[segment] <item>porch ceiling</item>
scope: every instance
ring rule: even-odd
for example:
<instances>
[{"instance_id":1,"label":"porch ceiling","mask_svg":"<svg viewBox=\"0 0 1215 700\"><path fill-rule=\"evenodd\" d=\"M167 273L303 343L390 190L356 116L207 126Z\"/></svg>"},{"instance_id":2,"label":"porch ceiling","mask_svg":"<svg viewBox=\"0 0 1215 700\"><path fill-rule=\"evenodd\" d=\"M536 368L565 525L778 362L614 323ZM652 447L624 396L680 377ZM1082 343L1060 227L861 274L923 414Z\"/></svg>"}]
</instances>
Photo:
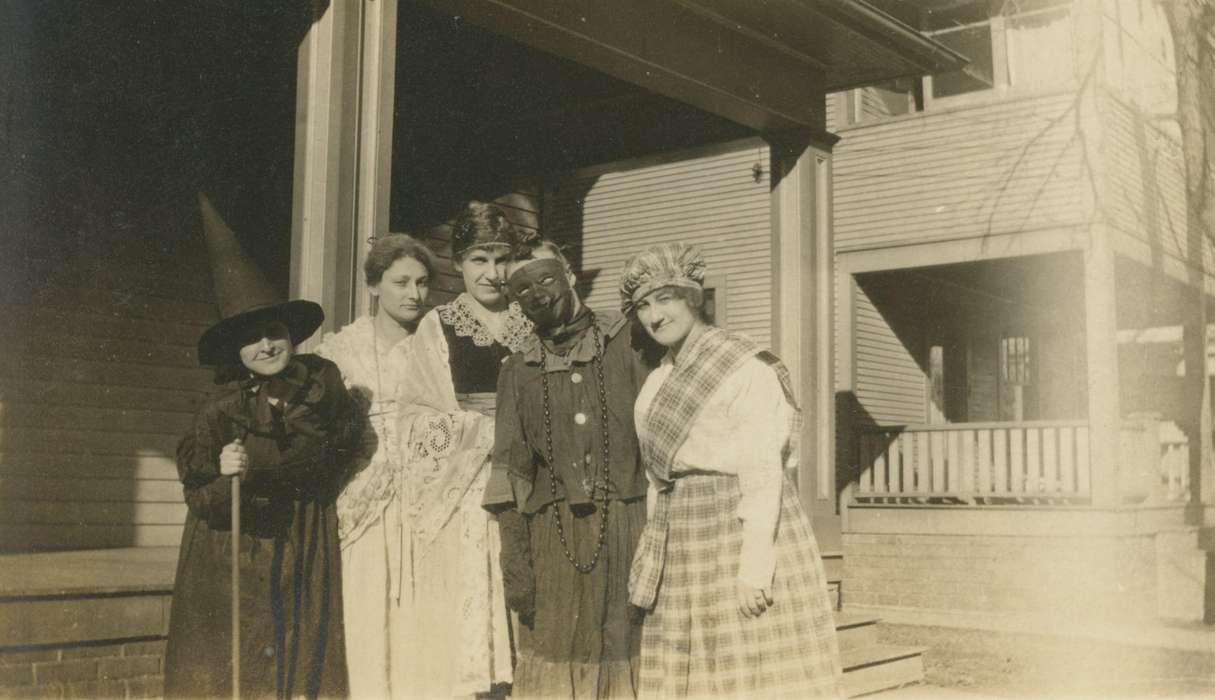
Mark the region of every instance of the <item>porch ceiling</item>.
<instances>
[{"instance_id":1,"label":"porch ceiling","mask_svg":"<svg viewBox=\"0 0 1215 700\"><path fill-rule=\"evenodd\" d=\"M424 4L477 25L762 132L790 130L825 130L824 93L901 76L925 74L960 65L962 58L866 3L858 0L615 0L609 4L598 0L420 0Z\"/></svg>"},{"instance_id":2,"label":"porch ceiling","mask_svg":"<svg viewBox=\"0 0 1215 700\"><path fill-rule=\"evenodd\" d=\"M802 53L825 69L825 86L828 92L867 85L897 77L919 76L956 67L966 62L964 57L935 42L872 3L859 0L673 0L680 4L692 6L725 19L739 32L756 32L766 39L779 45L779 50Z\"/></svg>"}]
</instances>

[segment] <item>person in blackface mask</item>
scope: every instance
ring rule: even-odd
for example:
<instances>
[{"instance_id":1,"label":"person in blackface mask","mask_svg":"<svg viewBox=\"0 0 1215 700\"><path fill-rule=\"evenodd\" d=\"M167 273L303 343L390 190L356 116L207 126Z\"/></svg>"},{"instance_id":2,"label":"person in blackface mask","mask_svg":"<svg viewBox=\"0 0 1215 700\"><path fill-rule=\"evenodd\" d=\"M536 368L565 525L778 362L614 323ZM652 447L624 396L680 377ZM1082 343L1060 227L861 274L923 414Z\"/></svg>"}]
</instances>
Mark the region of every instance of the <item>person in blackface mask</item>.
<instances>
[{"instance_id":1,"label":"person in blackface mask","mask_svg":"<svg viewBox=\"0 0 1215 700\"><path fill-rule=\"evenodd\" d=\"M583 305L573 287L575 278L556 244L536 239L525 244L508 266L507 290L536 327L533 342L506 360L499 374L493 468L483 503L498 516L502 542L501 562L507 602L523 623L516 635L517 656L512 697L633 698L637 692L639 627L627 600L627 580L633 553L644 525L646 481L640 467L638 444L631 417L634 400L657 356L622 317L605 318Z\"/></svg>"}]
</instances>

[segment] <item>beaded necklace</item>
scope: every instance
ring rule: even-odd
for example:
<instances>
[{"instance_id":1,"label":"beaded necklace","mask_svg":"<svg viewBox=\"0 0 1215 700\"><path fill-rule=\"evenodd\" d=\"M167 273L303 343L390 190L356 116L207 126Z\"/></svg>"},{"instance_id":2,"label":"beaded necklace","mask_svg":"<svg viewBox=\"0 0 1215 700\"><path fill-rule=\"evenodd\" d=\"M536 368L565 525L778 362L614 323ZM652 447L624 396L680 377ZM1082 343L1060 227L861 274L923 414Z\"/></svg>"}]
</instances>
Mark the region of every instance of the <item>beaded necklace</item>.
<instances>
[{"instance_id":1,"label":"beaded necklace","mask_svg":"<svg viewBox=\"0 0 1215 700\"><path fill-rule=\"evenodd\" d=\"M543 342L540 343L540 370L542 379L544 422L547 453L547 465L550 476L551 492L554 500L552 508L553 515L566 559L581 573L586 574L594 570L605 548L607 523L610 500L608 471L610 442L609 438L606 384L604 379L600 332L592 312L591 326L594 337L594 351L592 359L598 385L603 455L600 472L600 480L596 480L589 470L583 480L584 489L593 503L597 491L602 494L600 522L597 547L589 563L581 563L570 550L566 537L557 503L558 494L552 438L551 406L546 362L547 354Z\"/></svg>"}]
</instances>

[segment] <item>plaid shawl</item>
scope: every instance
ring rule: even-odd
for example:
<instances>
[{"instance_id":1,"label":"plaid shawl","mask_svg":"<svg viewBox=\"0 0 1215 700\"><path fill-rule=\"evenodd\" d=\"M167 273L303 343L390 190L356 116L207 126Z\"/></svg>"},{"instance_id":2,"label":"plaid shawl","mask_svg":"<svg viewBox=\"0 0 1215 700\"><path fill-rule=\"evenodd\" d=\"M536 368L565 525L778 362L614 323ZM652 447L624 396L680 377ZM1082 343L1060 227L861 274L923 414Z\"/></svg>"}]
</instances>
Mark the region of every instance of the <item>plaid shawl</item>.
<instances>
[{"instance_id":1,"label":"plaid shawl","mask_svg":"<svg viewBox=\"0 0 1215 700\"><path fill-rule=\"evenodd\" d=\"M801 415L794 396L789 372L776 356L759 348L749 338L711 326L681 352L678 363L658 391L637 429L643 463L659 490L658 498L652 515L641 537L630 574L630 602L646 610L653 607L665 562L670 490L673 484L671 472L675 456L685 441L702 407L719 385L749 358L757 357L774 368L791 407L790 442L784 448L784 465L787 472L796 468L797 453L796 444L801 424Z\"/></svg>"}]
</instances>

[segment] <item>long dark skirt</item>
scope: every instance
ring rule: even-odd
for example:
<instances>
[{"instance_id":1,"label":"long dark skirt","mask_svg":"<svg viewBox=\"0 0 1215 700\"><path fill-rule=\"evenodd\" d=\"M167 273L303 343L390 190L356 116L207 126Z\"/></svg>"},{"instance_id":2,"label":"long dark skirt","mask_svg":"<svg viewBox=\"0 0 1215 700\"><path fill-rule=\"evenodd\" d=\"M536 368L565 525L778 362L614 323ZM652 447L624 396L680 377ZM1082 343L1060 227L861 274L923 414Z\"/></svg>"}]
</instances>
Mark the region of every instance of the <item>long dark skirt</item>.
<instances>
[{"instance_id":1,"label":"long dark skirt","mask_svg":"<svg viewBox=\"0 0 1215 700\"><path fill-rule=\"evenodd\" d=\"M347 685L336 514L332 505L285 500L263 509L247 506L240 544L241 624L241 696L247 698L346 697ZM165 666L165 696L171 698L231 697L231 532L213 528L192 514L187 518L174 590Z\"/></svg>"},{"instance_id":2,"label":"long dark skirt","mask_svg":"<svg viewBox=\"0 0 1215 700\"><path fill-rule=\"evenodd\" d=\"M627 585L632 557L645 521L645 499L611 502L604 551L594 571L580 574L566 558L551 508L558 507L571 553L582 563L590 561L599 542L600 513L573 518L564 501L546 507L530 518L530 539L536 582L536 612L533 625L516 635L518 650L512 698L635 698L638 685L640 626L629 605Z\"/></svg>"},{"instance_id":3,"label":"long dark skirt","mask_svg":"<svg viewBox=\"0 0 1215 700\"><path fill-rule=\"evenodd\" d=\"M746 617L737 609L736 586L742 539L742 525L736 513L740 497L737 476L697 474L676 478L671 495L666 559L654 609L645 620L642 645L641 697L839 697L841 673L836 636L824 571L808 519L790 481L785 479L776 538L777 561L772 589L774 605L758 617Z\"/></svg>"}]
</instances>

